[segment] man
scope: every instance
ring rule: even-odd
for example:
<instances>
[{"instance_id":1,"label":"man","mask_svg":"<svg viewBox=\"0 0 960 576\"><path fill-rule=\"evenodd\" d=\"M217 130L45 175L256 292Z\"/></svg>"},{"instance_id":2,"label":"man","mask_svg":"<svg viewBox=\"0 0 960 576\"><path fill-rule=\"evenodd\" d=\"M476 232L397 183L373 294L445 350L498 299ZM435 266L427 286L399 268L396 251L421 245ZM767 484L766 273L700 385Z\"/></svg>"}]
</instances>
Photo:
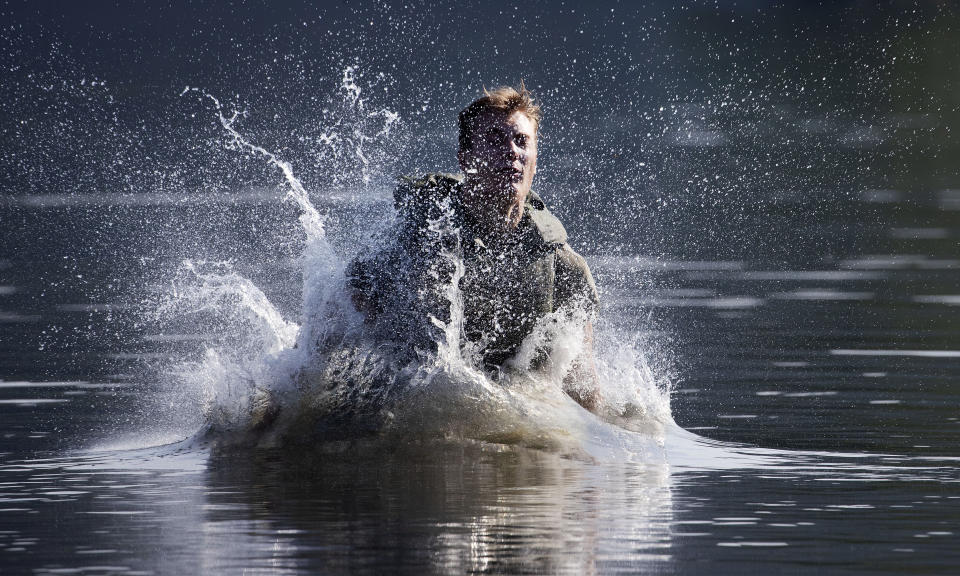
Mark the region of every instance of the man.
<instances>
[{"instance_id":1,"label":"man","mask_svg":"<svg viewBox=\"0 0 960 576\"><path fill-rule=\"evenodd\" d=\"M356 260L348 270L355 306L373 323L414 351L439 343L460 346L459 335L466 337L463 347L476 362L495 376L513 365L525 339L546 319L578 323L585 333L584 349L563 381L566 392L587 409L596 410L599 399L593 363L591 313L599 298L586 261L569 247L564 227L531 189L537 163L537 137L541 113L522 83L519 89L505 87L487 92L460 112L458 162L465 176L431 174L421 179L405 179L394 193L399 223L389 246L370 257ZM550 364L549 337L541 339L539 353L528 355L531 369ZM462 329L450 307L462 304Z\"/></svg>"}]
</instances>

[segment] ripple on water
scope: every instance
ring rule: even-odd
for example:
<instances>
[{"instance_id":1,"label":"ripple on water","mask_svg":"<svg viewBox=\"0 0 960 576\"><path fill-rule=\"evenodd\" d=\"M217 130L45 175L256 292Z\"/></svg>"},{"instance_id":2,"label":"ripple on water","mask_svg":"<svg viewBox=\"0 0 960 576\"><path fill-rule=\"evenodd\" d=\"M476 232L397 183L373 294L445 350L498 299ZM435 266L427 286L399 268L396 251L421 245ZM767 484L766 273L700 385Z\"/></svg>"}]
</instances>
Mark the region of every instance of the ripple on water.
<instances>
[{"instance_id":1,"label":"ripple on water","mask_svg":"<svg viewBox=\"0 0 960 576\"><path fill-rule=\"evenodd\" d=\"M124 310L128 308L127 306L111 303L74 303L72 304L61 304L56 306L56 310L63 312L80 312L84 313L99 312L111 312Z\"/></svg>"},{"instance_id":2,"label":"ripple on water","mask_svg":"<svg viewBox=\"0 0 960 576\"><path fill-rule=\"evenodd\" d=\"M93 388L102 388L117 387L116 383L93 383L84 380L70 381L6 381L0 380L0 389L11 388L67 388L67 387L84 389Z\"/></svg>"},{"instance_id":3,"label":"ripple on water","mask_svg":"<svg viewBox=\"0 0 960 576\"><path fill-rule=\"evenodd\" d=\"M908 227L893 227L888 232L889 236L896 239L912 240L929 239L944 239L950 236L949 230L945 228L930 228Z\"/></svg>"},{"instance_id":4,"label":"ripple on water","mask_svg":"<svg viewBox=\"0 0 960 576\"><path fill-rule=\"evenodd\" d=\"M36 314L22 314L0 310L0 323L27 323L38 322L41 318L41 316Z\"/></svg>"},{"instance_id":5,"label":"ripple on water","mask_svg":"<svg viewBox=\"0 0 960 576\"><path fill-rule=\"evenodd\" d=\"M952 294L945 294L943 295L918 295L911 298L912 301L920 303L927 303L949 305L953 306L960 305L960 295Z\"/></svg>"},{"instance_id":6,"label":"ripple on water","mask_svg":"<svg viewBox=\"0 0 960 576\"><path fill-rule=\"evenodd\" d=\"M754 271L745 271L739 275L739 279L754 281L827 281L832 282L865 281L884 279L888 275L884 272L855 270L790 270L780 271L776 270L770 271L758 270Z\"/></svg>"},{"instance_id":7,"label":"ripple on water","mask_svg":"<svg viewBox=\"0 0 960 576\"><path fill-rule=\"evenodd\" d=\"M868 301L874 298L874 292L852 292L823 289L799 289L789 292L779 292L771 294L769 297L773 299L782 300L817 301Z\"/></svg>"},{"instance_id":8,"label":"ripple on water","mask_svg":"<svg viewBox=\"0 0 960 576\"><path fill-rule=\"evenodd\" d=\"M926 255L918 254L894 254L890 255L873 255L862 258L847 259L840 262L840 268L851 269L882 270L902 270L907 269L930 270L937 270L954 269L960 267L960 260L932 258Z\"/></svg>"},{"instance_id":9,"label":"ripple on water","mask_svg":"<svg viewBox=\"0 0 960 576\"><path fill-rule=\"evenodd\" d=\"M790 545L786 542L779 541L775 542L755 541L735 541L731 542L719 542L715 545L719 547L753 548L772 547L786 547Z\"/></svg>"},{"instance_id":10,"label":"ripple on water","mask_svg":"<svg viewBox=\"0 0 960 576\"><path fill-rule=\"evenodd\" d=\"M65 399L59 398L55 399L51 398L15 398L13 399L0 399L0 405L13 405L27 407L31 407L42 404L53 404L66 403L70 402L70 399Z\"/></svg>"},{"instance_id":11,"label":"ripple on water","mask_svg":"<svg viewBox=\"0 0 960 576\"><path fill-rule=\"evenodd\" d=\"M828 352L835 356L855 356L878 357L907 357L930 358L956 358L960 357L960 350L910 350L888 349L833 349Z\"/></svg>"}]
</instances>

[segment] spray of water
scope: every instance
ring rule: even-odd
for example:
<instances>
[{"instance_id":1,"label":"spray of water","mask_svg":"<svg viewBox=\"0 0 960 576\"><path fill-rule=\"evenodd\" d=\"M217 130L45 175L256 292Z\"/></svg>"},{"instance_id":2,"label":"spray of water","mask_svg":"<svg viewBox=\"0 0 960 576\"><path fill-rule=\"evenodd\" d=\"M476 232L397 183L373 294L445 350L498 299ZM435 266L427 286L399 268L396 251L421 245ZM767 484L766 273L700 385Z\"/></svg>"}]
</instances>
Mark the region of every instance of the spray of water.
<instances>
[{"instance_id":1,"label":"spray of water","mask_svg":"<svg viewBox=\"0 0 960 576\"><path fill-rule=\"evenodd\" d=\"M284 175L288 198L298 208L305 241L299 264L303 277L301 316L295 321L285 318L256 285L233 270L230 263L185 262L160 311L163 316L207 313L218 319L214 332L230 334L210 339L200 359L172 366L167 373L181 396L186 388L202 398L204 423L218 434L253 433L259 441L288 441L292 438L347 438L360 434L449 437L553 447L590 435L597 436L598 419L575 404L561 390L562 379L584 347L583 318L548 314L526 340L508 370L496 383L475 366L469 344L463 338L463 303L459 282L465 270L449 206L441 211L448 216L429 222L429 232L442 240L441 258L450 273L437 280L450 311L446 319L430 318L438 332L434 351L413 361L393 355L388 344L377 340L352 306L344 275L345 263L331 244L322 217L289 163L247 139L237 128L242 112L226 113L218 99L196 88L186 88L182 95L195 94L212 103L229 148L260 157ZM668 392L660 385L637 347L622 343L609 347L600 337L597 367L608 418L635 429L648 429L647 423L670 423ZM387 136L398 115L388 111L367 112L353 68L345 70L342 87L346 104L361 112L360 118L381 120L372 135L368 125L341 127L327 135L331 143L349 139L364 167L363 179L376 169L363 152L370 142ZM533 371L527 369L547 342L553 353L549 369Z\"/></svg>"}]
</instances>

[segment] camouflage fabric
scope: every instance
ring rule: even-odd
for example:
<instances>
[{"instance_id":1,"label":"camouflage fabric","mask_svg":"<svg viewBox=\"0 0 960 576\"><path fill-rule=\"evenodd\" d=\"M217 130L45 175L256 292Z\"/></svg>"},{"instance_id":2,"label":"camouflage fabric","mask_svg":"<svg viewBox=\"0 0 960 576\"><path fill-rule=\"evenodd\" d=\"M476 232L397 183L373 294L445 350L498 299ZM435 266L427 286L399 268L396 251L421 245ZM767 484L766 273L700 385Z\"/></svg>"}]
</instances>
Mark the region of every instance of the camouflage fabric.
<instances>
[{"instance_id":1,"label":"camouflage fabric","mask_svg":"<svg viewBox=\"0 0 960 576\"><path fill-rule=\"evenodd\" d=\"M440 328L429 317L448 323L451 305L446 291L456 270L455 261L463 262L463 275L459 283L463 306L463 336L476 347L485 367L497 367L513 356L539 318L562 309L592 308L599 298L586 261L568 245L565 228L534 192L529 195L521 223L509 241L491 249L489 235L468 217L460 202L459 191L463 180L459 175L431 174L419 179L403 178L394 195L399 220L381 250L353 262L347 269L355 300L370 322L380 325L389 335L413 348L428 348L439 336Z\"/></svg>"}]
</instances>

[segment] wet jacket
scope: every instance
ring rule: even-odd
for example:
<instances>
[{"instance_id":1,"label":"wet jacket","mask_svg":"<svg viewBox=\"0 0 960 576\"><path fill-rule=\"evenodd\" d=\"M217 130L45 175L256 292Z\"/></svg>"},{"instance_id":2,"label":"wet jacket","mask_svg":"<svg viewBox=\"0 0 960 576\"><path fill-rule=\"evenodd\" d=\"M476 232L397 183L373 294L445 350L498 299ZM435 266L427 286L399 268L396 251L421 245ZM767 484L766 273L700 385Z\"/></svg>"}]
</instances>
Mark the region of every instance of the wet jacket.
<instances>
[{"instance_id":1,"label":"wet jacket","mask_svg":"<svg viewBox=\"0 0 960 576\"><path fill-rule=\"evenodd\" d=\"M599 297L586 261L569 247L564 226L549 211L540 197L531 191L520 224L509 241L491 249L484 230L472 221L460 203L460 175L430 174L420 179L404 178L393 195L398 215L392 243L373 255L355 260L348 269L350 283L368 319L414 347L435 343L451 318L451 279L461 274L458 284L462 305L462 333L487 367L498 366L514 355L539 318L556 310L592 309Z\"/></svg>"}]
</instances>

